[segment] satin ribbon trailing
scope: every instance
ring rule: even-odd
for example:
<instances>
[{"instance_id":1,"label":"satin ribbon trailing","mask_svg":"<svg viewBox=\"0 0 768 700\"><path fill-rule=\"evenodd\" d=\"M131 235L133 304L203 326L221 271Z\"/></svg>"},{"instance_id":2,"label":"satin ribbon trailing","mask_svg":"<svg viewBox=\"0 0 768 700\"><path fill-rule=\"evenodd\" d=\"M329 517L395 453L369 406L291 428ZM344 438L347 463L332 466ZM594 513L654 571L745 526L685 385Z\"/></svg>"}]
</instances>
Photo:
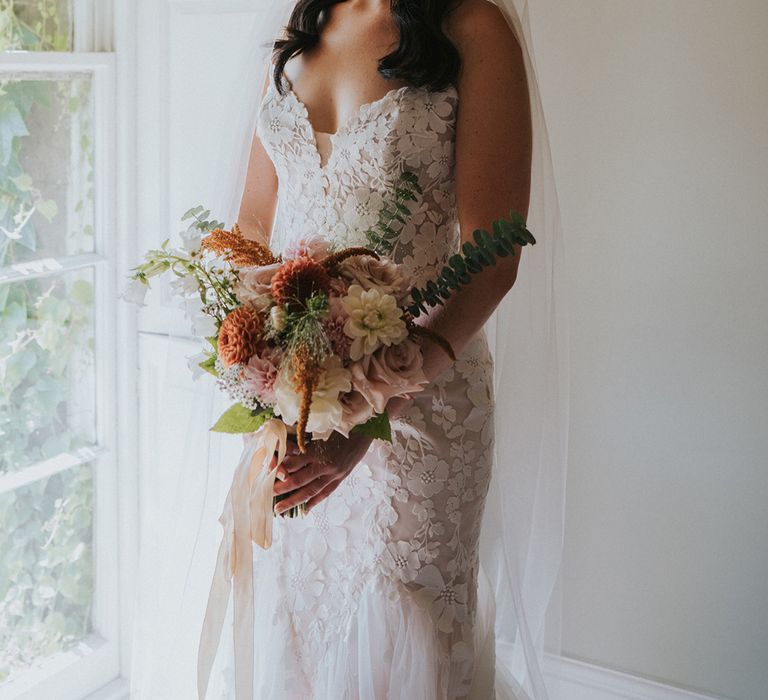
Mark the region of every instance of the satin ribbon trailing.
<instances>
[{"instance_id":1,"label":"satin ribbon trailing","mask_svg":"<svg viewBox=\"0 0 768 700\"><path fill-rule=\"evenodd\" d=\"M234 652L236 700L253 700L254 607L252 542L267 550L272 544L273 492L276 469L270 470L269 465L273 456L277 451L277 466L284 460L287 446L287 428L280 420L272 419L255 432L244 436L245 445L219 520L224 531L219 549L202 629L198 654L198 700L205 700L212 667L219 644L231 590L234 589Z\"/></svg>"}]
</instances>

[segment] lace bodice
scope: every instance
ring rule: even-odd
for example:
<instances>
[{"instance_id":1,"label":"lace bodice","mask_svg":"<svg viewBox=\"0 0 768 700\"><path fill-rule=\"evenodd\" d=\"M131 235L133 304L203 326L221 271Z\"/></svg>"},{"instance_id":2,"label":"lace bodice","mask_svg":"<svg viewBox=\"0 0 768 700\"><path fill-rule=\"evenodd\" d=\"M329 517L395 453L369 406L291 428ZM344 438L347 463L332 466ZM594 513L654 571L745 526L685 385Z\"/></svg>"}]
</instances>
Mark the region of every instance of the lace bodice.
<instances>
[{"instance_id":1,"label":"lace bodice","mask_svg":"<svg viewBox=\"0 0 768 700\"><path fill-rule=\"evenodd\" d=\"M379 99L361 106L330 138L331 150L326 162L322 162L317 140L305 106L285 80L286 93L282 96L271 81L263 100L256 131L274 163L279 181L279 203L271 241L274 250L279 253L291 241L318 233L339 246L367 244L364 232L375 224L402 172L407 169L417 176L424 194L410 204L411 215L400 231L391 258L403 265L415 284L435 277L459 243L453 181L455 127L459 95L453 85L440 92L409 86L392 89Z\"/></svg>"}]
</instances>

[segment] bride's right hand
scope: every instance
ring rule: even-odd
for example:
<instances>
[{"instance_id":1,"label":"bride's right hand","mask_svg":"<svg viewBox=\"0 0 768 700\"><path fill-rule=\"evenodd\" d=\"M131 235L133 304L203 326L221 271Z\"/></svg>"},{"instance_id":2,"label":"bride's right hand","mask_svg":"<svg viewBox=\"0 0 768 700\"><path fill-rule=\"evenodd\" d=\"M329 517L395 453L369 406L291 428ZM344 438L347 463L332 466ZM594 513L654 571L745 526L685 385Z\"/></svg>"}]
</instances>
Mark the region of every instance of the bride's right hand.
<instances>
[{"instance_id":1,"label":"bride's right hand","mask_svg":"<svg viewBox=\"0 0 768 700\"><path fill-rule=\"evenodd\" d=\"M354 433L348 439L335 432L325 441L314 441L309 444L306 453L302 454L294 446L279 467L277 475L279 480L275 482L274 491L275 495L290 494L275 505L275 512L279 514L305 502L308 511L330 495L357 465L367 452L373 439Z\"/></svg>"}]
</instances>

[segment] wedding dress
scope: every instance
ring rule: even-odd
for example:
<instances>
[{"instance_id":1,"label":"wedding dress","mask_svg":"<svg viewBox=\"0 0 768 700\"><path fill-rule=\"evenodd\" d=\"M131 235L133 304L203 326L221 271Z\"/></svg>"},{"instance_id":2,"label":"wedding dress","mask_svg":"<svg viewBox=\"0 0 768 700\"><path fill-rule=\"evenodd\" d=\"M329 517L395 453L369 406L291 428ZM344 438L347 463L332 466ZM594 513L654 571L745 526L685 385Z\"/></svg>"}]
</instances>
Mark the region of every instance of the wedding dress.
<instances>
[{"instance_id":1,"label":"wedding dress","mask_svg":"<svg viewBox=\"0 0 768 700\"><path fill-rule=\"evenodd\" d=\"M272 549L254 551L254 584L256 611L254 696L261 699L483 699L493 698L492 620L477 621L478 538L491 472L493 437L492 362L485 336L481 331L459 356L457 362L414 399L406 412L393 422L393 443L377 441L340 487L305 518L276 520ZM417 174L422 190L390 253L415 285L433 279L460 246L454 191L454 148L458 95L454 86L438 92L410 86L392 89L379 99L363 106L328 139L331 151L324 162L305 106L285 79L284 96L270 83L261 105L256 131L274 164L279 180L278 208L271 238L272 251L279 253L298 240L319 234L338 247L366 245L365 233L374 223L403 170Z\"/></svg>"}]
</instances>

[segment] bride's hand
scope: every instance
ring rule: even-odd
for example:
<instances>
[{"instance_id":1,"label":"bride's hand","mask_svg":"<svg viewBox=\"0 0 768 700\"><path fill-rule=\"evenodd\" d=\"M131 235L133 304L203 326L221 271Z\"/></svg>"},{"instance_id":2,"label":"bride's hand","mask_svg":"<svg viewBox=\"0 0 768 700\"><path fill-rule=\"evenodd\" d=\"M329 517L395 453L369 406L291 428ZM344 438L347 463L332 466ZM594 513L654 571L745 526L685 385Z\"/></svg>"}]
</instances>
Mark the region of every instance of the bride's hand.
<instances>
[{"instance_id":1,"label":"bride's hand","mask_svg":"<svg viewBox=\"0 0 768 700\"><path fill-rule=\"evenodd\" d=\"M348 439L334 431L327 441L314 441L309 443L306 454L300 454L297 448L291 450L278 469L278 476L285 475L285 480L276 480L274 490L275 495L290 493L290 495L276 504L275 511L278 515L306 501L307 512L330 495L361 460L370 446L373 439L352 433Z\"/></svg>"}]
</instances>

